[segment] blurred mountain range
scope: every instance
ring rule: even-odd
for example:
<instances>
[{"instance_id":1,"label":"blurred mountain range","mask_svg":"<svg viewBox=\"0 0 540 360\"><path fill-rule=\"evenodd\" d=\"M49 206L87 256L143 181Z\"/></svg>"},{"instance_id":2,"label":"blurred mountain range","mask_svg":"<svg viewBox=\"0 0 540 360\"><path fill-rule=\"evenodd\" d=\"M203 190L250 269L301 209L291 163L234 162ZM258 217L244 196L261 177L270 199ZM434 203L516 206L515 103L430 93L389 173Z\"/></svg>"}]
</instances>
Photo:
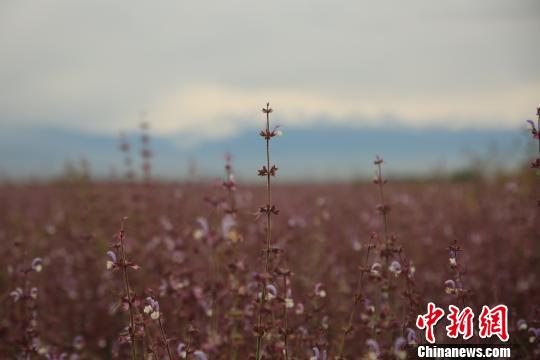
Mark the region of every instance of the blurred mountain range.
<instances>
[{"instance_id":1,"label":"blurred mountain range","mask_svg":"<svg viewBox=\"0 0 540 360\"><path fill-rule=\"evenodd\" d=\"M283 128L284 135L271 143L272 161L279 165L281 178L287 180L342 180L369 177L373 174L372 160L375 154L382 155L388 165L386 170L395 176L425 176L437 174L448 174L471 166L494 169L511 170L520 167L527 157L528 138L523 130L459 130L437 129L334 127L317 126L310 128ZM67 164L78 164L83 158L90 164L91 174L96 177L120 176L124 172L123 155L119 149L119 136L99 134L50 127L40 128L29 128L5 129L0 135L0 173L5 177L17 179L38 178L45 179L61 175ZM155 176L168 179L186 178L189 174L201 178L212 178L223 174L224 154L229 153L233 156L235 172L241 181L257 181L256 170L264 161L264 143L255 128L224 139L214 140L204 140L181 134L151 137L152 161L152 171ZM125 134L131 145L131 153L136 171L140 165L140 132L134 131Z\"/></svg>"}]
</instances>

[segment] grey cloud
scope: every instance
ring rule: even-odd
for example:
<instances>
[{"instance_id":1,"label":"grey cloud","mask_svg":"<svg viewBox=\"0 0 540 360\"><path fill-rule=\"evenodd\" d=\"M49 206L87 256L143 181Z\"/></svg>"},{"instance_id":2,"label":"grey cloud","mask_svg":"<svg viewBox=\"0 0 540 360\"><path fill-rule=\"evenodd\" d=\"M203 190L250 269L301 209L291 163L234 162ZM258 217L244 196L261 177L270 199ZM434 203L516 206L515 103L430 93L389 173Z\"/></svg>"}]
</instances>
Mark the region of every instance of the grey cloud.
<instances>
[{"instance_id":1,"label":"grey cloud","mask_svg":"<svg viewBox=\"0 0 540 360\"><path fill-rule=\"evenodd\" d=\"M84 122L107 122L134 114L187 83L215 83L230 87L249 89L271 88L300 89L349 96L405 96L438 95L442 97L450 94L540 84L540 74L537 70L540 48L535 45L540 28L540 9L537 1L436 1L380 2L352 0L332 1L283 1L261 2L245 0L219 1L161 1L157 2L109 1L76 2L59 0L46 2L20 1L3 2L0 18L0 78L3 85L0 91L1 122L48 123L59 119L84 128Z\"/></svg>"}]
</instances>

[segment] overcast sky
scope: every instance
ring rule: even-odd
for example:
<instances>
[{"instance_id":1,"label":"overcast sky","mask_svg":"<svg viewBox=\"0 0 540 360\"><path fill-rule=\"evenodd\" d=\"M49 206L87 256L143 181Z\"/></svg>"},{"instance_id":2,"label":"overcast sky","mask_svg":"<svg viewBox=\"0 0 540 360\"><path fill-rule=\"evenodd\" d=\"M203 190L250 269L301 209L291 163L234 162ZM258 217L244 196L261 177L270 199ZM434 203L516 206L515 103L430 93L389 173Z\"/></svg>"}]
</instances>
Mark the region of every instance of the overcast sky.
<instances>
[{"instance_id":1,"label":"overcast sky","mask_svg":"<svg viewBox=\"0 0 540 360\"><path fill-rule=\"evenodd\" d=\"M314 121L378 125L383 117L391 114L401 125L420 127L428 125L454 127L515 127L532 114L540 101L540 1L487 1L435 1L285 0L262 1L244 0L214 1L47 1L3 0L0 5L0 121L7 126L55 126L110 133L137 126L139 111L145 110L155 132L166 134L185 132L201 137L222 137L261 121L258 110L267 99L272 102L281 121L289 125L308 126Z\"/></svg>"}]
</instances>

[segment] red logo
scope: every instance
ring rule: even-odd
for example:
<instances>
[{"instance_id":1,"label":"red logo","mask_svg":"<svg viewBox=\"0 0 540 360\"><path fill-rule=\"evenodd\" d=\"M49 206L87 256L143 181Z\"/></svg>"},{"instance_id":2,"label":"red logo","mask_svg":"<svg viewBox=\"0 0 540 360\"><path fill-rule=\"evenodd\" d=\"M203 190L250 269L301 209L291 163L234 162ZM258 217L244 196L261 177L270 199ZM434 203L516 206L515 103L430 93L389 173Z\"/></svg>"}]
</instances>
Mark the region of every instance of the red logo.
<instances>
[{"instance_id":1,"label":"red logo","mask_svg":"<svg viewBox=\"0 0 540 360\"><path fill-rule=\"evenodd\" d=\"M425 330L426 335L425 336L427 341L431 343L435 343L434 327L437 323L444 315L444 309L436 307L435 303L429 302L427 308L427 313L424 315L419 315L416 322L416 326L421 330Z\"/></svg>"},{"instance_id":2,"label":"red logo","mask_svg":"<svg viewBox=\"0 0 540 360\"><path fill-rule=\"evenodd\" d=\"M508 308L504 305L498 305L492 308L483 305L482 311L478 319L479 330L478 335L482 338L489 338L495 335L498 336L501 341L505 342L509 340L508 323ZM462 310L453 305L449 305L447 318L450 324L446 326L447 337L456 339L461 335L464 340L470 339L474 333L474 312L470 307L466 307ZM445 311L431 302L427 304L427 313L417 317L416 326L421 330L425 330L425 338L430 343L435 343L435 337L434 328L440 319L444 317Z\"/></svg>"},{"instance_id":3,"label":"red logo","mask_svg":"<svg viewBox=\"0 0 540 360\"><path fill-rule=\"evenodd\" d=\"M473 323L474 313L470 307L465 308L460 312L459 308L453 305L450 305L449 308L450 313L446 316L450 323L446 328L447 336L451 338L457 338L459 334L463 335L463 339L467 340L473 336Z\"/></svg>"},{"instance_id":4,"label":"red logo","mask_svg":"<svg viewBox=\"0 0 540 360\"><path fill-rule=\"evenodd\" d=\"M499 305L491 309L488 307L483 305L482 311L479 317L479 336L482 338L489 338L494 335L498 336L500 340L504 342L508 341L509 337L508 328L508 310L507 306L503 305Z\"/></svg>"}]
</instances>

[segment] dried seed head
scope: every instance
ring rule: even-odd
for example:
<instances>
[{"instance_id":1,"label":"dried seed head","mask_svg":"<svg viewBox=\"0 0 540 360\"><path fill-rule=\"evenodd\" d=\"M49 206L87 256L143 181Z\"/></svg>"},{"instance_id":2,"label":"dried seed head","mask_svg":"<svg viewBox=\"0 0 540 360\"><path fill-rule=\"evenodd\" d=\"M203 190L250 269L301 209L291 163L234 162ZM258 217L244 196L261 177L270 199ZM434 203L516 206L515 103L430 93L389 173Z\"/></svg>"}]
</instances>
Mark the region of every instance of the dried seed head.
<instances>
[{"instance_id":1,"label":"dried seed head","mask_svg":"<svg viewBox=\"0 0 540 360\"><path fill-rule=\"evenodd\" d=\"M266 114L272 113L273 111L273 109L269 107L269 103L267 103L267 107L266 108L262 108L261 111Z\"/></svg>"}]
</instances>

